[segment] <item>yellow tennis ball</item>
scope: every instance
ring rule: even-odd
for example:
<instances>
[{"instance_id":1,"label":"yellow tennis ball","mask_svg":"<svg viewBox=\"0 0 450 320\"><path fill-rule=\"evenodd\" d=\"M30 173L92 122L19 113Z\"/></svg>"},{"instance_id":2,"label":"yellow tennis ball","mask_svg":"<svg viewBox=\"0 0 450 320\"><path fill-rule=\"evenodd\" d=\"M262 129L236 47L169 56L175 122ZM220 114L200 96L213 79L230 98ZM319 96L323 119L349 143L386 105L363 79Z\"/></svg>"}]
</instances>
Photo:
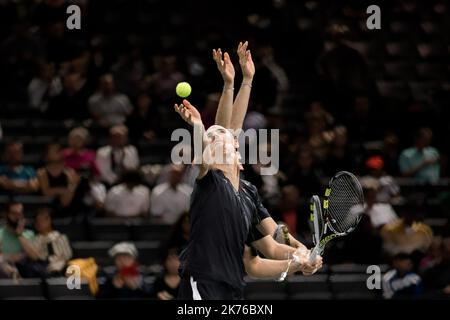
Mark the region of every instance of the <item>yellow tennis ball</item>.
<instances>
[{"instance_id":1,"label":"yellow tennis ball","mask_svg":"<svg viewBox=\"0 0 450 320\"><path fill-rule=\"evenodd\" d=\"M181 82L177 84L176 89L176 93L179 97L184 98L188 97L191 93L192 89L189 83L185 82Z\"/></svg>"}]
</instances>

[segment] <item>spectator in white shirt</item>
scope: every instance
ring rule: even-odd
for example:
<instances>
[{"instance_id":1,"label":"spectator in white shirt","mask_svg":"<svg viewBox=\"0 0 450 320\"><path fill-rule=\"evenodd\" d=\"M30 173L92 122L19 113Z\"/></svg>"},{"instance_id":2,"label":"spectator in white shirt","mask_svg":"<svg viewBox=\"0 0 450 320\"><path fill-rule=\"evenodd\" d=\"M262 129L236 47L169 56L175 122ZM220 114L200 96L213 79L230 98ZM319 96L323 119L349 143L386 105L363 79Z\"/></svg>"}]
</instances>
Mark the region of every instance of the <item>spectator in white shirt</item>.
<instances>
[{"instance_id":1,"label":"spectator in white shirt","mask_svg":"<svg viewBox=\"0 0 450 320\"><path fill-rule=\"evenodd\" d=\"M100 175L102 181L109 185L117 183L122 173L128 170L134 170L139 168L139 156L136 147L128 144L128 128L123 125L116 125L111 128L109 132L110 134L110 141L109 145L100 148L97 152L96 160Z\"/></svg>"},{"instance_id":2,"label":"spectator in white shirt","mask_svg":"<svg viewBox=\"0 0 450 320\"><path fill-rule=\"evenodd\" d=\"M115 186L108 191L105 201L105 209L107 213L112 216L127 218L132 217L147 216L149 211L150 192L148 188L142 184L142 180L139 172L135 170L126 171L123 175L121 184Z\"/></svg>"},{"instance_id":3,"label":"spectator in white shirt","mask_svg":"<svg viewBox=\"0 0 450 320\"><path fill-rule=\"evenodd\" d=\"M89 98L88 103L89 111L93 119L101 126L106 128L114 125L123 124L125 121L127 116L132 112L133 108L129 99L126 95L116 91L114 79L111 74L104 74L100 80L100 90Z\"/></svg>"},{"instance_id":4,"label":"spectator in white shirt","mask_svg":"<svg viewBox=\"0 0 450 320\"><path fill-rule=\"evenodd\" d=\"M192 189L189 185L181 183L184 173L185 166L181 165L172 165L168 181L158 185L153 189L151 197L151 214L159 219L164 223L170 224L174 224L183 213L189 209L190 196L192 192Z\"/></svg>"},{"instance_id":5,"label":"spectator in white shirt","mask_svg":"<svg viewBox=\"0 0 450 320\"><path fill-rule=\"evenodd\" d=\"M376 179L372 178L367 178L361 182L362 184L365 196L365 214L369 216L371 220L371 223L374 228L380 228L387 224L398 220L398 217L390 203L382 203L377 201L377 196L379 188L379 183Z\"/></svg>"}]
</instances>

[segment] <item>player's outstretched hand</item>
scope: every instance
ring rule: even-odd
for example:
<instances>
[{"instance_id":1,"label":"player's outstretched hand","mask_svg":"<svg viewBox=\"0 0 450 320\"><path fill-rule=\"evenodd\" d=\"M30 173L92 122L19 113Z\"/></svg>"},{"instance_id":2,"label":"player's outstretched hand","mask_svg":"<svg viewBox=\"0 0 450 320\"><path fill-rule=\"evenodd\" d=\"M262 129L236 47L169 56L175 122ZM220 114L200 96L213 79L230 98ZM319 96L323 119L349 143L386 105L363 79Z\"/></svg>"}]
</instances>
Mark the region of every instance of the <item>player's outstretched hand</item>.
<instances>
[{"instance_id":1,"label":"player's outstretched hand","mask_svg":"<svg viewBox=\"0 0 450 320\"><path fill-rule=\"evenodd\" d=\"M248 46L248 41L243 42L245 43L240 42L238 46L237 53L239 57L239 63L241 67L242 72L244 81L252 80L255 73L255 67L250 50L247 50Z\"/></svg>"},{"instance_id":2,"label":"player's outstretched hand","mask_svg":"<svg viewBox=\"0 0 450 320\"><path fill-rule=\"evenodd\" d=\"M220 48L218 49L213 49L212 54L213 59L216 63L218 69L221 74L223 79L225 83L230 84L234 82L235 72L235 70L232 62L229 55L226 51L222 56L222 52Z\"/></svg>"},{"instance_id":3,"label":"player's outstretched hand","mask_svg":"<svg viewBox=\"0 0 450 320\"><path fill-rule=\"evenodd\" d=\"M308 276L313 274L322 267L322 258L321 256L317 256L315 260L316 261L311 262L310 259L310 250L302 248L299 248L294 254L296 261L298 264L298 270L302 272L304 276L305 275Z\"/></svg>"},{"instance_id":4,"label":"player's outstretched hand","mask_svg":"<svg viewBox=\"0 0 450 320\"><path fill-rule=\"evenodd\" d=\"M174 107L175 111L182 117L182 119L188 123L193 126L197 124L202 124L201 116L199 112L188 100L184 99L181 105L175 104Z\"/></svg>"}]
</instances>

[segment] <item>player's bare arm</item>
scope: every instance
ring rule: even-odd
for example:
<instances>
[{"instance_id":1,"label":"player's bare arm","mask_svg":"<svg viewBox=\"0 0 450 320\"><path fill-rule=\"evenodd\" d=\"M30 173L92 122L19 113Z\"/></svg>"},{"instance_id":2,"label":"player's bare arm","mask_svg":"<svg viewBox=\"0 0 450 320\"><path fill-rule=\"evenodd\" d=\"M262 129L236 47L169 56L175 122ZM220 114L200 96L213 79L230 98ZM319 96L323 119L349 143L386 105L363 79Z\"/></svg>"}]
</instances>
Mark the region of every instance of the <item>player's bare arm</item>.
<instances>
[{"instance_id":1,"label":"player's bare arm","mask_svg":"<svg viewBox=\"0 0 450 320\"><path fill-rule=\"evenodd\" d=\"M201 117L200 113L188 100L184 99L181 105L175 104L173 109L180 115L182 119L194 128L194 135L195 137L195 132L199 132L202 138L201 141L196 141L200 139L194 139L194 147L196 143L202 143L202 153L204 149L206 144L205 129ZM197 179L200 179L205 176L208 171L208 166L202 161L200 161L200 172Z\"/></svg>"},{"instance_id":2,"label":"player's bare arm","mask_svg":"<svg viewBox=\"0 0 450 320\"><path fill-rule=\"evenodd\" d=\"M231 119L231 129L236 131L241 129L243 124L244 120L248 107L252 85L254 74L255 76L255 67L250 50L248 50L248 41L243 42L245 43L240 42L237 49L237 53L239 57L239 62L240 66L243 76L243 80L238 93L234 102L233 109L233 113Z\"/></svg>"},{"instance_id":3,"label":"player's bare arm","mask_svg":"<svg viewBox=\"0 0 450 320\"><path fill-rule=\"evenodd\" d=\"M275 222L273 218L269 217L260 222L260 223L257 227L260 232L265 235L274 235L275 231L277 227L277 223ZM289 233L290 246L291 246L298 249L307 249L306 246L305 246Z\"/></svg>"},{"instance_id":4,"label":"player's bare arm","mask_svg":"<svg viewBox=\"0 0 450 320\"><path fill-rule=\"evenodd\" d=\"M223 90L219 102L218 108L216 113L215 124L222 126L226 128L230 128L231 117L233 110L234 88L234 84L235 72L233 64L228 53L226 52L222 54L221 48L217 49L213 49L212 56L223 79L224 83Z\"/></svg>"}]
</instances>

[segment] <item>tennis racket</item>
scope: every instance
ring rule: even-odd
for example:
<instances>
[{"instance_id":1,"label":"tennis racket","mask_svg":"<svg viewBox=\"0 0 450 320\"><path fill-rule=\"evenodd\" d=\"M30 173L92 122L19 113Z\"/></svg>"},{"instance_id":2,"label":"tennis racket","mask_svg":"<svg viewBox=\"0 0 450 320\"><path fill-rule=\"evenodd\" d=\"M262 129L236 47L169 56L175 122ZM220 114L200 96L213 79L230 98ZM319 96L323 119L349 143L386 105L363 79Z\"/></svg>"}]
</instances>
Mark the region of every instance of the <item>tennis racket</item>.
<instances>
[{"instance_id":1,"label":"tennis racket","mask_svg":"<svg viewBox=\"0 0 450 320\"><path fill-rule=\"evenodd\" d=\"M315 230L313 238L316 237L316 243L310 255L310 261L313 262L317 255L322 255L324 249L327 243L333 239L347 235L355 229L361 219L364 207L364 200L362 188L357 178L352 173L345 171L338 172L330 181L329 185L325 192L325 197L323 201L323 216L321 219L320 208L320 199L318 205L317 200L313 195L312 201L313 205L314 220L313 223L317 224L317 233Z\"/></svg>"},{"instance_id":2,"label":"tennis racket","mask_svg":"<svg viewBox=\"0 0 450 320\"><path fill-rule=\"evenodd\" d=\"M315 195L311 197L310 202L310 224L312 235L313 244L316 245L319 243L322 236L324 232L325 225L323 221L323 216L322 212L320 199L319 196Z\"/></svg>"}]
</instances>

